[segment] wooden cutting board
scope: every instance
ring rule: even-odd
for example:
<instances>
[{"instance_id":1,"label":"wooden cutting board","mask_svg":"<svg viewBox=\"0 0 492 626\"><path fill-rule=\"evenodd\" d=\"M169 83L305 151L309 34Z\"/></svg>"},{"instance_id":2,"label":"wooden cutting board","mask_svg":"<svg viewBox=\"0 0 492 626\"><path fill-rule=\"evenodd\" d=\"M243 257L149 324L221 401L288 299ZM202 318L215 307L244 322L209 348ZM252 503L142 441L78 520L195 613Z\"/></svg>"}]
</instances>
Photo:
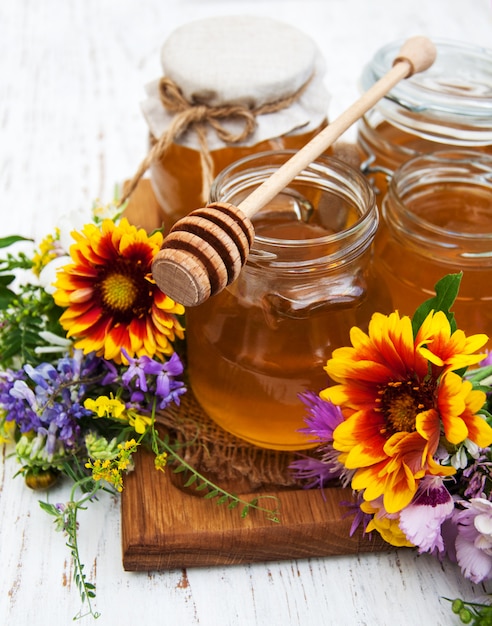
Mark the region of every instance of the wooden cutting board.
<instances>
[{"instance_id":1,"label":"wooden cutting board","mask_svg":"<svg viewBox=\"0 0 492 626\"><path fill-rule=\"evenodd\" d=\"M351 500L351 490L336 487L319 490L288 489L240 495L248 501L258 495L272 495L278 498L280 522L276 523L268 520L264 513L252 510L242 519L239 509L228 510L227 506L183 490L171 480L171 468L162 473L154 468L153 455L147 451L140 451L137 456L135 470L127 476L122 494L122 531L123 567L130 571L149 571L200 566L228 565L278 560L349 554L387 550L392 549L378 537L374 536L370 539L358 532L353 537L349 536L352 519L343 503ZM273 501L265 500L265 506L274 506Z\"/></svg>"},{"instance_id":2,"label":"wooden cutting board","mask_svg":"<svg viewBox=\"0 0 492 626\"><path fill-rule=\"evenodd\" d=\"M136 468L126 478L121 501L123 567L130 571L143 571L221 565L372 552L393 549L377 535L370 539L359 531L350 537L352 517L343 503L352 501L351 490L336 487L310 490L292 488L240 494L247 501L259 495L272 495L278 499L280 521L276 523L268 520L264 514L253 510L243 519L239 509L230 509L180 487L172 477L172 470L168 469L163 473L154 469L153 454L142 449L136 456ZM162 222L160 210L148 180L142 179L125 212L132 223L149 231L160 227ZM265 500L265 505L272 509L272 501Z\"/></svg>"}]
</instances>

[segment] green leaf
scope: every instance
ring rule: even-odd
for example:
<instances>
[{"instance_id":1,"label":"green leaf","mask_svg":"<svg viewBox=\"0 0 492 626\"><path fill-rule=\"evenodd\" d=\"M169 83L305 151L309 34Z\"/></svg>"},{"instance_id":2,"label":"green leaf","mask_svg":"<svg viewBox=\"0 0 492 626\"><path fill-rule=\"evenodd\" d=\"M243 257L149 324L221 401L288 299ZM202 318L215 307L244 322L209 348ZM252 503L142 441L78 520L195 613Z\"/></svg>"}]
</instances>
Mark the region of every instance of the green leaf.
<instances>
[{"instance_id":1,"label":"green leaf","mask_svg":"<svg viewBox=\"0 0 492 626\"><path fill-rule=\"evenodd\" d=\"M3 274L5 275L0 275L0 284L2 288L13 282L14 278L15 280L15 275L11 274Z\"/></svg>"},{"instance_id":2,"label":"green leaf","mask_svg":"<svg viewBox=\"0 0 492 626\"><path fill-rule=\"evenodd\" d=\"M184 485L185 489L186 487L190 487L194 483L196 482L197 478L196 474L192 474L185 483Z\"/></svg>"},{"instance_id":3,"label":"green leaf","mask_svg":"<svg viewBox=\"0 0 492 626\"><path fill-rule=\"evenodd\" d=\"M213 489L203 496L205 500L206 499L211 499L216 497L220 492L220 490L218 489Z\"/></svg>"},{"instance_id":4,"label":"green leaf","mask_svg":"<svg viewBox=\"0 0 492 626\"><path fill-rule=\"evenodd\" d=\"M242 510L240 515L242 519L246 518L249 513L250 508L249 505L245 505Z\"/></svg>"},{"instance_id":5,"label":"green leaf","mask_svg":"<svg viewBox=\"0 0 492 626\"><path fill-rule=\"evenodd\" d=\"M451 310L458 294L462 276L462 272L455 274L450 274L445 276L436 283L435 290L436 295L421 304L415 312L412 319L412 328L415 337L427 315L432 311L436 312L441 311L445 313L451 326L453 332L456 328L456 324L454 314Z\"/></svg>"},{"instance_id":6,"label":"green leaf","mask_svg":"<svg viewBox=\"0 0 492 626\"><path fill-rule=\"evenodd\" d=\"M60 513L56 507L57 506L48 503L44 501L38 501L41 508L47 513L54 516L59 517Z\"/></svg>"},{"instance_id":7,"label":"green leaf","mask_svg":"<svg viewBox=\"0 0 492 626\"><path fill-rule=\"evenodd\" d=\"M5 310L14 299L15 299L16 295L14 292L8 289L4 288L0 288L0 308L1 310Z\"/></svg>"},{"instance_id":8,"label":"green leaf","mask_svg":"<svg viewBox=\"0 0 492 626\"><path fill-rule=\"evenodd\" d=\"M34 241L31 239L20 236L14 235L11 236L9 236L2 238L0 238L0 248L5 248L10 246L14 244L15 243L22 241Z\"/></svg>"}]
</instances>

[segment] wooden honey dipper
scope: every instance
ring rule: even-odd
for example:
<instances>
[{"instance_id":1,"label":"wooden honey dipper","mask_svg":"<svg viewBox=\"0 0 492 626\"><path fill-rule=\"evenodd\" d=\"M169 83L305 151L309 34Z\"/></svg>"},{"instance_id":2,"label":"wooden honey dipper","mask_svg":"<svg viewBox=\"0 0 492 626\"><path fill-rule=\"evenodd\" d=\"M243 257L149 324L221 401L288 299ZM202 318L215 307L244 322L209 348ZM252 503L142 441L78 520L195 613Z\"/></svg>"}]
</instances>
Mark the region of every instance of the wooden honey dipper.
<instances>
[{"instance_id":1,"label":"wooden honey dipper","mask_svg":"<svg viewBox=\"0 0 492 626\"><path fill-rule=\"evenodd\" d=\"M237 206L227 203L216 202L194 211L177 222L166 237L162 248L153 261L152 272L158 287L175 301L187 307L197 306L236 280L247 259L254 237L254 229L250 218L276 196L304 169L318 157L356 121L373 106L401 80L430 67L435 60L436 50L431 41L421 35L409 39L404 43L390 70L344 112L307 143Z\"/></svg>"}]
</instances>

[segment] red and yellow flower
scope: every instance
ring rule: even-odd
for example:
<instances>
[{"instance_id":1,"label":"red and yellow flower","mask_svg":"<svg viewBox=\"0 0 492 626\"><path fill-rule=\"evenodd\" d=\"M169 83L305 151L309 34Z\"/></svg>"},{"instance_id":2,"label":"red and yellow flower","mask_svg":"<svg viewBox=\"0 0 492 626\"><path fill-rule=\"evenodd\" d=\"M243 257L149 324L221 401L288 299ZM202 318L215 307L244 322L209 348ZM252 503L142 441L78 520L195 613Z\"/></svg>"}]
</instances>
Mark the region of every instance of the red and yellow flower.
<instances>
[{"instance_id":1,"label":"red and yellow flower","mask_svg":"<svg viewBox=\"0 0 492 626\"><path fill-rule=\"evenodd\" d=\"M88 353L93 351L107 359L120 364L122 347L131 356L161 357L173 353L173 340L183 337L183 329L176 316L184 312L182 305L176 303L158 288L151 276L151 264L163 241L163 235L159 231L150 236L142 229L137 229L124 218L117 224L111 219L104 220L100 226L90 223L79 232L72 233L75 240L69 251L73 262L63 267L57 274L54 297L56 304L66 309L59 319L69 338L73 338L75 347Z\"/></svg>"},{"instance_id":2,"label":"red and yellow flower","mask_svg":"<svg viewBox=\"0 0 492 626\"><path fill-rule=\"evenodd\" d=\"M476 364L484 356L476 353L487 341L486 335L474 335L468 338L459 330L452 332L448 319L443 312L430 312L414 338L411 320L395 312L387 316L377 313L372 317L367 334L358 328L351 329L351 346L335 350L326 367L328 374L337 384L322 391L321 397L341 407L344 420L333 432L333 447L340 452L339 459L347 469L355 470L352 480L352 487L363 492L365 501L374 501L382 496L385 511L390 514L399 511L409 504L416 493L420 481L425 475L448 476L456 472L452 466L441 465L435 457L440 441L445 440L451 444L459 444L468 438L482 448L492 444L492 429L478 413L485 401L485 393L473 389L471 384L452 370Z\"/></svg>"}]
</instances>

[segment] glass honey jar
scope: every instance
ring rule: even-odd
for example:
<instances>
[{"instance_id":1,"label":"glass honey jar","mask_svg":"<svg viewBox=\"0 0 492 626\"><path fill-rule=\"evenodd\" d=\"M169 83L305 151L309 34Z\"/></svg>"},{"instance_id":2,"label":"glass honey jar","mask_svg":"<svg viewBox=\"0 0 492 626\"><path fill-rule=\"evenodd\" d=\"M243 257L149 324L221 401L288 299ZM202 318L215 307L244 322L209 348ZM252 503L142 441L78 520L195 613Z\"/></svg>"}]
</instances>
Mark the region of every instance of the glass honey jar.
<instances>
[{"instance_id":1,"label":"glass honey jar","mask_svg":"<svg viewBox=\"0 0 492 626\"><path fill-rule=\"evenodd\" d=\"M411 315L423 301L434 295L434 285L446 274L463 272L460 292L453 308L458 326L468 334L485 333L492 337L492 156L465 150L455 151L442 151L413 158L398 168L391 180L388 190L382 204L382 223L376 241L376 266L391 292L394 307L404 314Z\"/></svg>"},{"instance_id":2,"label":"glass honey jar","mask_svg":"<svg viewBox=\"0 0 492 626\"><path fill-rule=\"evenodd\" d=\"M361 150L364 169L378 192L378 202L383 198L387 188L387 180L398 167L406 161L420 154L449 149L471 149L492 155L492 50L449 40L435 40L437 56L433 65L424 72L415 74L400 83L359 121L357 143ZM367 90L389 70L402 42L393 42L378 50L363 71L360 82L362 90Z\"/></svg>"},{"instance_id":3,"label":"glass honey jar","mask_svg":"<svg viewBox=\"0 0 492 626\"><path fill-rule=\"evenodd\" d=\"M211 183L216 174L233 162L251 154L267 150L299 149L326 124L329 96L324 84L325 61L312 39L291 25L268 18L241 15L207 18L185 24L171 33L161 49L163 77L147 86L147 98L141 105L149 127L151 147L166 133L173 133L173 138L163 153L151 163L149 172L153 191L160 206L166 232L177 220L207 202ZM189 123L180 128L179 116L185 116Z\"/></svg>"},{"instance_id":4,"label":"glass honey jar","mask_svg":"<svg viewBox=\"0 0 492 626\"><path fill-rule=\"evenodd\" d=\"M383 284L373 270L372 245L378 224L378 214L372 189L359 171L332 157L320 157L293 180L289 186L254 216L255 239L247 262L238 279L224 290L197 307L188 308L186 314L188 371L193 392L206 413L225 430L257 446L274 449L292 450L310 447L309 439L298 431L304 426L305 408L298 395L308 390L317 392L330 383L323 368L333 349L348 344L350 328L355 324L365 329L372 314L376 310L389 311L391 304ZM212 187L211 201L224 201L237 205L292 155L292 150L258 154L238 161L219 174Z\"/></svg>"}]
</instances>

